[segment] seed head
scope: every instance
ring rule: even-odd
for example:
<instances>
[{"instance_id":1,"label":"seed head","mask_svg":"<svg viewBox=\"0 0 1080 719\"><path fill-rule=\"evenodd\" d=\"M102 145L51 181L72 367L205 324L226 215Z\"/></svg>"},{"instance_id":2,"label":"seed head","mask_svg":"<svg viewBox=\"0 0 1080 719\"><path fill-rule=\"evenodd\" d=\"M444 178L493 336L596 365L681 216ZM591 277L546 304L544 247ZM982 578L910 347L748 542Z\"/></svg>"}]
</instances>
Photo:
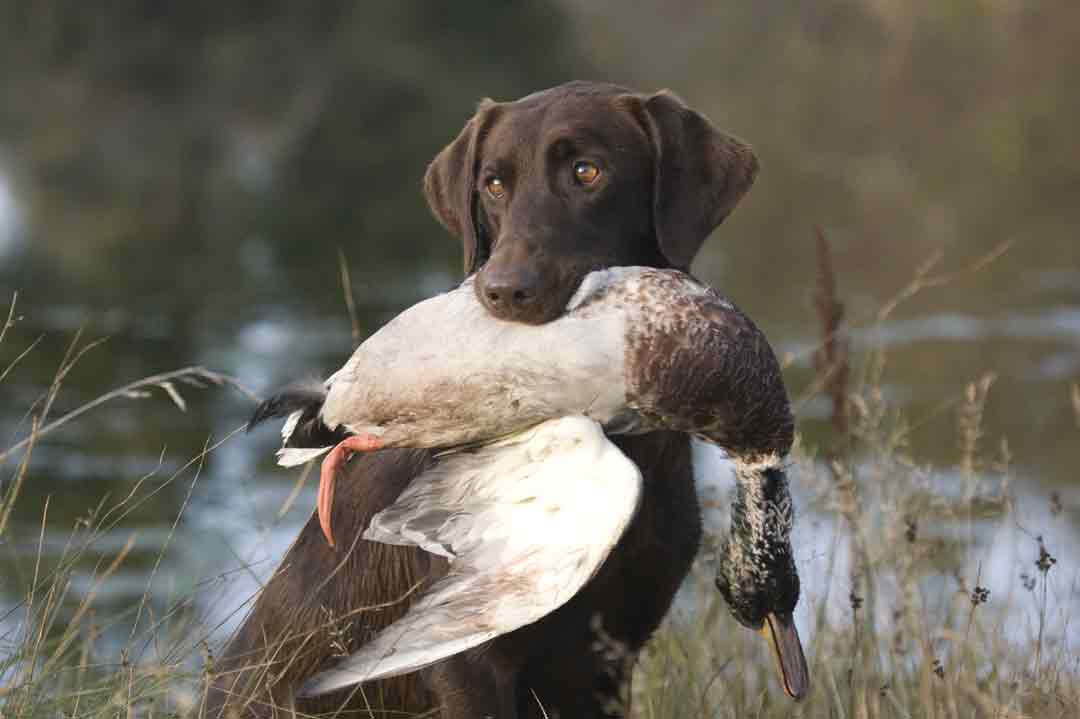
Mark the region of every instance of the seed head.
<instances>
[{"instance_id":1,"label":"seed head","mask_svg":"<svg viewBox=\"0 0 1080 719\"><path fill-rule=\"evenodd\" d=\"M918 534L918 520L916 517L910 516L905 517L905 538L909 543L913 543L916 541Z\"/></svg>"},{"instance_id":2,"label":"seed head","mask_svg":"<svg viewBox=\"0 0 1080 719\"><path fill-rule=\"evenodd\" d=\"M1036 563L1037 568L1042 574L1046 575L1055 564L1057 560L1048 552L1041 536L1037 538L1039 545L1039 557Z\"/></svg>"}]
</instances>

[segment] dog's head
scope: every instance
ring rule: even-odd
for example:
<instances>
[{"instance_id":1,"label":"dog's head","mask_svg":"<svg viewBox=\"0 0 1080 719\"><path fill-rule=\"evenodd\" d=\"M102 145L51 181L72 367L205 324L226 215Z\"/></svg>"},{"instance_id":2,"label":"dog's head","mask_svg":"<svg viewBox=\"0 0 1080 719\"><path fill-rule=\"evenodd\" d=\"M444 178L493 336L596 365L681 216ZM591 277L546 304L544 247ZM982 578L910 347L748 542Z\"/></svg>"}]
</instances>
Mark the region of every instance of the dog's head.
<instances>
[{"instance_id":1,"label":"dog's head","mask_svg":"<svg viewBox=\"0 0 1080 719\"><path fill-rule=\"evenodd\" d=\"M559 316L583 277L594 269L623 264L687 269L706 237L730 212L752 184L759 165L748 145L716 129L709 121L666 90L647 97L613 85L576 81L505 103L484 100L458 137L435 157L425 176L425 195L435 215L450 232L464 241L465 273L477 272L476 291L491 314L504 319L540 325Z\"/></svg>"}]
</instances>

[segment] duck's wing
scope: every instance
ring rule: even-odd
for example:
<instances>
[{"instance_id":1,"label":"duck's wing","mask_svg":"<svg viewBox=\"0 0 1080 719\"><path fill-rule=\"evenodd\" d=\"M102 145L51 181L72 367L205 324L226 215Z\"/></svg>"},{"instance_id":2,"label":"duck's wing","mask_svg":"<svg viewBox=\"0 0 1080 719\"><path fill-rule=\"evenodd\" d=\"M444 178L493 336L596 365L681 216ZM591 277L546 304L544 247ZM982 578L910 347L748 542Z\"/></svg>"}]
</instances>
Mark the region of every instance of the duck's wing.
<instances>
[{"instance_id":1,"label":"duck's wing","mask_svg":"<svg viewBox=\"0 0 1080 719\"><path fill-rule=\"evenodd\" d=\"M462 552L476 551L491 532L505 532L512 517L525 515L537 498L536 488L546 478L554 478L551 486L545 488L545 498L556 498L569 489L560 482L563 471L580 471L588 477L593 462L609 460L607 441L595 423L581 416L546 422L486 444L444 453L438 457L439 463L408 485L394 504L375 515L364 534L366 539L394 545L416 546L453 560ZM526 539L531 542L538 535L530 535Z\"/></svg>"},{"instance_id":2,"label":"duck's wing","mask_svg":"<svg viewBox=\"0 0 1080 719\"><path fill-rule=\"evenodd\" d=\"M414 480L393 506L376 515L365 537L386 543L414 545L451 558L451 570L401 618L332 670L315 675L302 689L304 695L320 694L353 684L414 671L538 620L568 601L595 573L620 538L636 510L641 490L640 470L607 439L597 423L579 416L550 421L481 449L445 455L437 465Z\"/></svg>"}]
</instances>

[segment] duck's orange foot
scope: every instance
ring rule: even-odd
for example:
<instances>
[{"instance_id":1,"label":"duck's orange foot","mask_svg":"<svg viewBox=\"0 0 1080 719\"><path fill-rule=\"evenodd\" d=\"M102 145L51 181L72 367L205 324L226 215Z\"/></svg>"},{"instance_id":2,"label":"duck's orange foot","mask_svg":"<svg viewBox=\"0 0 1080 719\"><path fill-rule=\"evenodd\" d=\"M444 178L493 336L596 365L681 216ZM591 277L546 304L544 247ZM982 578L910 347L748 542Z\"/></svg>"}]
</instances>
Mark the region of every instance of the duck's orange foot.
<instances>
[{"instance_id":1,"label":"duck's orange foot","mask_svg":"<svg viewBox=\"0 0 1080 719\"><path fill-rule=\"evenodd\" d=\"M330 546L335 546L331 526L331 516L337 475L353 452L368 452L383 448L383 442L379 437L369 434L351 435L333 448L322 463L317 503L317 511L321 528Z\"/></svg>"}]
</instances>

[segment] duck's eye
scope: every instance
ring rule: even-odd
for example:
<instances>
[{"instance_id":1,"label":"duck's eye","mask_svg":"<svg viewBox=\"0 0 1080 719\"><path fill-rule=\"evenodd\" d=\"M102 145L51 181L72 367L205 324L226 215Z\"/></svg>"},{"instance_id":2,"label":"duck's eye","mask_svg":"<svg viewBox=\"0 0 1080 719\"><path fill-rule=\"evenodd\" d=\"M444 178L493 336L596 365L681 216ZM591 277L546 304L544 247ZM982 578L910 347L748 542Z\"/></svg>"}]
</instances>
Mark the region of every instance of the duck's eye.
<instances>
[{"instance_id":1,"label":"duck's eye","mask_svg":"<svg viewBox=\"0 0 1080 719\"><path fill-rule=\"evenodd\" d=\"M577 160L573 166L574 178L582 185L591 185L597 181L601 173L599 168L593 163L582 160Z\"/></svg>"},{"instance_id":2,"label":"duck's eye","mask_svg":"<svg viewBox=\"0 0 1080 719\"><path fill-rule=\"evenodd\" d=\"M495 199L500 199L506 194L506 188L501 178L497 176L491 176L485 182L485 188L490 196Z\"/></svg>"}]
</instances>

